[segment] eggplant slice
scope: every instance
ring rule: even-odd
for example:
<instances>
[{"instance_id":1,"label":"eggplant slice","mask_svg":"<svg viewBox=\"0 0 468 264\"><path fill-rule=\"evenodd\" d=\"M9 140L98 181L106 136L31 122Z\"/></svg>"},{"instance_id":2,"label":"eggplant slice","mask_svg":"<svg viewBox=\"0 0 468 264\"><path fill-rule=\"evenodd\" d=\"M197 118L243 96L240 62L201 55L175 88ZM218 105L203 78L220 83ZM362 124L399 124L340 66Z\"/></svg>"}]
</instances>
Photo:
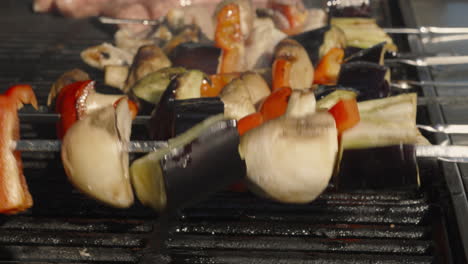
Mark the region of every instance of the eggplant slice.
<instances>
[{"instance_id":1,"label":"eggplant slice","mask_svg":"<svg viewBox=\"0 0 468 264\"><path fill-rule=\"evenodd\" d=\"M337 84L338 86L349 87L359 92L358 101L388 97L390 94L390 87L387 80L388 72L388 68L378 64L361 61L356 62L351 62L342 64L338 78Z\"/></svg>"},{"instance_id":2,"label":"eggplant slice","mask_svg":"<svg viewBox=\"0 0 468 264\"><path fill-rule=\"evenodd\" d=\"M321 59L330 49L335 47L340 48L345 48L347 44L346 38L344 34L339 28L329 25L324 27L309 31L296 35L289 37L299 42L306 50L313 65L317 66Z\"/></svg>"},{"instance_id":3,"label":"eggplant slice","mask_svg":"<svg viewBox=\"0 0 468 264\"><path fill-rule=\"evenodd\" d=\"M165 210L172 211L195 203L218 191L226 189L229 185L238 181L245 176L245 164L239 156L238 148L240 140L235 121L224 119L222 114L208 119L175 138L169 141L168 147L149 154L135 161L131 167L132 180L138 198L142 203L159 211Z\"/></svg>"},{"instance_id":4,"label":"eggplant slice","mask_svg":"<svg viewBox=\"0 0 468 264\"><path fill-rule=\"evenodd\" d=\"M359 49L353 54L345 58L344 62L347 63L351 62L364 61L374 63L381 65L383 65L385 53L386 53L386 42L382 42L380 43L375 45L367 49Z\"/></svg>"},{"instance_id":5,"label":"eggplant slice","mask_svg":"<svg viewBox=\"0 0 468 264\"><path fill-rule=\"evenodd\" d=\"M202 44L189 42L190 43L183 43L179 45L173 49L169 56L172 62L174 67L183 67L189 69L194 69L202 71L207 74L216 74L218 66L219 58L221 54L221 50L213 45Z\"/></svg>"},{"instance_id":6,"label":"eggplant slice","mask_svg":"<svg viewBox=\"0 0 468 264\"><path fill-rule=\"evenodd\" d=\"M339 190L391 190L414 189L419 188L420 184L417 162L415 154L414 145L394 145L389 146L361 149L344 150L340 165L340 169L335 182Z\"/></svg>"}]
</instances>

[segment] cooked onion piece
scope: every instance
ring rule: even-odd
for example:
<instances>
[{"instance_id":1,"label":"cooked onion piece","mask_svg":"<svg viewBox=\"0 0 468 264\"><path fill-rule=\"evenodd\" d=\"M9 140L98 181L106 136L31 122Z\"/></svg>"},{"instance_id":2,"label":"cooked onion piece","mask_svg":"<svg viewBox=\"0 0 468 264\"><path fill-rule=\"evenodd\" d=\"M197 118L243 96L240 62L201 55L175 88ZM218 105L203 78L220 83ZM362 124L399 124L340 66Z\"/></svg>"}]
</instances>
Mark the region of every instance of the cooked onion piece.
<instances>
[{"instance_id":1,"label":"cooked onion piece","mask_svg":"<svg viewBox=\"0 0 468 264\"><path fill-rule=\"evenodd\" d=\"M126 148L130 139L132 115L129 109L127 100L123 100L118 103L115 109L112 105L95 111L73 125L68 131L63 139L62 150L62 159L66 173L70 181L80 190L86 194L100 201L115 207L126 208L133 204L134 199L129 177L129 160Z\"/></svg>"},{"instance_id":2,"label":"cooked onion piece","mask_svg":"<svg viewBox=\"0 0 468 264\"><path fill-rule=\"evenodd\" d=\"M245 160L247 167L247 177L253 184L268 196L278 201L292 203L306 203L315 199L319 194L325 190L332 175L338 150L337 132L333 118L328 112L319 112L299 118L293 118L285 116L272 120L255 129L248 132L242 137L240 145L240 154Z\"/></svg>"}]
</instances>

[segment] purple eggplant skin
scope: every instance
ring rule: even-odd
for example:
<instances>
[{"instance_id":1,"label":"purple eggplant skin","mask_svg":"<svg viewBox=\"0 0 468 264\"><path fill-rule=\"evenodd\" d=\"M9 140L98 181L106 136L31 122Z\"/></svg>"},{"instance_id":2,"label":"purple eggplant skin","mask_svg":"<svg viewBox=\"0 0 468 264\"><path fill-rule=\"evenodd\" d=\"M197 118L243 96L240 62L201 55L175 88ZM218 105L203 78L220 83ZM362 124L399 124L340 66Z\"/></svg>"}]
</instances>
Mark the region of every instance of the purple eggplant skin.
<instances>
[{"instance_id":1,"label":"purple eggplant skin","mask_svg":"<svg viewBox=\"0 0 468 264\"><path fill-rule=\"evenodd\" d=\"M414 145L395 145L390 146L362 149L345 150L342 157L338 174L333 180L336 187L339 191L360 190L398 190L419 189L420 183L417 161L415 153Z\"/></svg>"},{"instance_id":2,"label":"purple eggplant skin","mask_svg":"<svg viewBox=\"0 0 468 264\"><path fill-rule=\"evenodd\" d=\"M175 137L176 136L182 133L204 120L211 116L219 114L224 113L224 104L219 97L207 97L203 98L199 98L183 100L176 100L174 104L175 119L174 126Z\"/></svg>"},{"instance_id":3,"label":"purple eggplant skin","mask_svg":"<svg viewBox=\"0 0 468 264\"><path fill-rule=\"evenodd\" d=\"M299 42L306 50L313 65L318 65L319 61L319 51L322 44L324 43L325 33L330 30L331 27L328 24L327 26L313 30L305 32L289 37Z\"/></svg>"},{"instance_id":4,"label":"purple eggplant skin","mask_svg":"<svg viewBox=\"0 0 468 264\"><path fill-rule=\"evenodd\" d=\"M238 149L240 141L240 137L237 131L236 122L233 120L225 120L216 123L191 142L180 148L174 150L163 158L160 163L163 174L167 199L166 211L174 211L184 207L192 205L202 200L219 191L225 190L228 186L242 179L246 174L246 167L245 163L241 158Z\"/></svg>"},{"instance_id":5,"label":"purple eggplant skin","mask_svg":"<svg viewBox=\"0 0 468 264\"><path fill-rule=\"evenodd\" d=\"M151 115L148 125L149 137L153 140L167 140L174 136L174 127L175 117L174 106L176 90L178 86L178 81L175 77L170 83L162 95L158 104L154 109Z\"/></svg>"},{"instance_id":6,"label":"purple eggplant skin","mask_svg":"<svg viewBox=\"0 0 468 264\"><path fill-rule=\"evenodd\" d=\"M365 61L373 63L380 64L384 55L385 50L384 49L386 42L382 42L382 43L377 44L367 49L361 49L354 53L350 55L345 57L344 62L350 62ZM346 55L346 50L345 53Z\"/></svg>"},{"instance_id":7,"label":"purple eggplant skin","mask_svg":"<svg viewBox=\"0 0 468 264\"><path fill-rule=\"evenodd\" d=\"M340 2L339 0L337 4L333 4L336 2L334 1L328 1L332 5L328 5L327 12L329 17L359 17L370 18L372 15L372 10L370 5L364 3L356 5L346 6L340 6Z\"/></svg>"},{"instance_id":8,"label":"purple eggplant skin","mask_svg":"<svg viewBox=\"0 0 468 264\"><path fill-rule=\"evenodd\" d=\"M357 90L349 87L345 87L334 85L318 85L318 87L314 90L314 94L317 102L318 101L321 99L322 99L333 92L340 90L350 91L354 92L358 95L361 93Z\"/></svg>"},{"instance_id":9,"label":"purple eggplant skin","mask_svg":"<svg viewBox=\"0 0 468 264\"><path fill-rule=\"evenodd\" d=\"M213 45L195 43L189 42L191 43L183 43L177 46L169 55L170 59L174 67L180 66L189 69L194 69L199 70L209 75L217 73L218 64L221 53L221 49L216 47Z\"/></svg>"},{"instance_id":10,"label":"purple eggplant skin","mask_svg":"<svg viewBox=\"0 0 468 264\"><path fill-rule=\"evenodd\" d=\"M388 97L390 94L390 86L385 78L388 68L374 63L360 61L356 62L351 62L342 64L338 78L337 85L354 89L359 92L357 99L359 101L381 98Z\"/></svg>"},{"instance_id":11,"label":"purple eggplant skin","mask_svg":"<svg viewBox=\"0 0 468 264\"><path fill-rule=\"evenodd\" d=\"M217 114L224 113L224 104L219 97L211 97L180 100L175 100L175 95L176 91L179 86L178 79L174 78L170 83L162 95L158 104L154 109L148 124L147 125L150 139L155 140L167 140L184 132L195 125L209 117Z\"/></svg>"}]
</instances>

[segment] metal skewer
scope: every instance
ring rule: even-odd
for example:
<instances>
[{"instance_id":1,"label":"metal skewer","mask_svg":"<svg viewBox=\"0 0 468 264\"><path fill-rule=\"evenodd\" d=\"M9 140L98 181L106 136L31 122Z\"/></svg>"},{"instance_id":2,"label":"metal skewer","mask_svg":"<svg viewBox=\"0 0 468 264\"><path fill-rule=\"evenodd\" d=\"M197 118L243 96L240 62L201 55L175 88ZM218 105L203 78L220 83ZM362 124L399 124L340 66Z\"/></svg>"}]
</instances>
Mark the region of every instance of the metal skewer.
<instances>
[{"instance_id":1,"label":"metal skewer","mask_svg":"<svg viewBox=\"0 0 468 264\"><path fill-rule=\"evenodd\" d=\"M405 64L419 67L441 65L449 65L468 64L468 56L432 56L430 57L424 57L413 59L402 59L398 58L394 59L385 59L385 63L401 63Z\"/></svg>"},{"instance_id":2,"label":"metal skewer","mask_svg":"<svg viewBox=\"0 0 468 264\"><path fill-rule=\"evenodd\" d=\"M152 25L156 26L160 24L164 21L164 16L159 19L128 19L116 18L101 16L97 18L101 23L106 24L137 24L148 25Z\"/></svg>"},{"instance_id":3,"label":"metal skewer","mask_svg":"<svg viewBox=\"0 0 468 264\"><path fill-rule=\"evenodd\" d=\"M12 147L19 151L40 152L61 152L61 141L57 140L20 140L16 141ZM157 150L168 146L167 141L130 141L126 147L128 152L135 153L143 153L152 152Z\"/></svg>"},{"instance_id":4,"label":"metal skewer","mask_svg":"<svg viewBox=\"0 0 468 264\"><path fill-rule=\"evenodd\" d=\"M423 81L403 80L393 80L390 84L390 86L395 88L402 89L410 89L416 87L428 86L447 87L464 87L468 88L468 82L464 81Z\"/></svg>"},{"instance_id":5,"label":"metal skewer","mask_svg":"<svg viewBox=\"0 0 468 264\"><path fill-rule=\"evenodd\" d=\"M383 28L383 29L386 33L397 34L461 34L468 33L468 27L439 27L427 26L429 27L421 26L423 27L415 28Z\"/></svg>"},{"instance_id":6,"label":"metal skewer","mask_svg":"<svg viewBox=\"0 0 468 264\"><path fill-rule=\"evenodd\" d=\"M442 159L446 161L457 162L468 162L468 146L461 146L419 145L415 145L415 153L417 157L428 158L435 158ZM19 151L40 152L57 152L61 151L61 142L58 140L18 140L12 147ZM166 141L131 141L127 146L127 152L142 153L151 152L161 148L167 147L168 145Z\"/></svg>"}]
</instances>

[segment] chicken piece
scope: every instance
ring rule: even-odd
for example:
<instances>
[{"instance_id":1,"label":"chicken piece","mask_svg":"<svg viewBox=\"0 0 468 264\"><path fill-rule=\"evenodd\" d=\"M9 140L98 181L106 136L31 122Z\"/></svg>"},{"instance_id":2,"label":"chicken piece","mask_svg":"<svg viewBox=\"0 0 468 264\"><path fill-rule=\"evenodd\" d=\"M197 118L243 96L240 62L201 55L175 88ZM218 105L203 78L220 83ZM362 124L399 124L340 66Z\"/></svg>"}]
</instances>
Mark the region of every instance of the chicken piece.
<instances>
[{"instance_id":1,"label":"chicken piece","mask_svg":"<svg viewBox=\"0 0 468 264\"><path fill-rule=\"evenodd\" d=\"M54 0L35 0L33 4L33 11L36 12L48 12L54 9Z\"/></svg>"},{"instance_id":2,"label":"chicken piece","mask_svg":"<svg viewBox=\"0 0 468 264\"><path fill-rule=\"evenodd\" d=\"M103 6L112 1L108 0L81 0L77 1L69 0L55 0L54 3L56 7L60 12L66 16L74 17L75 18L79 18L91 16L95 16L99 15L101 10Z\"/></svg>"},{"instance_id":3,"label":"chicken piece","mask_svg":"<svg viewBox=\"0 0 468 264\"><path fill-rule=\"evenodd\" d=\"M186 23L199 22L205 34L211 39L213 30L208 28L205 32L204 25L207 25L206 20L211 17L212 11L220 1L218 0L193 0L189 1L175 0L33 0L33 10L36 12L50 12L56 10L66 16L77 18L81 18L91 16L103 15L120 18L156 19L167 14L171 9L185 7L189 7L186 16ZM124 25L124 27L129 28L138 32L146 28L144 25ZM264 6L267 0L254 0L255 6ZM200 12L200 8L206 9L206 11ZM191 7L197 7L194 9Z\"/></svg>"},{"instance_id":4,"label":"chicken piece","mask_svg":"<svg viewBox=\"0 0 468 264\"><path fill-rule=\"evenodd\" d=\"M273 57L273 53L276 46L280 41L287 37L287 35L275 27L271 19L267 18L260 19L255 19L254 26L252 32L246 42L246 61L248 70L270 67L272 62Z\"/></svg>"}]
</instances>

